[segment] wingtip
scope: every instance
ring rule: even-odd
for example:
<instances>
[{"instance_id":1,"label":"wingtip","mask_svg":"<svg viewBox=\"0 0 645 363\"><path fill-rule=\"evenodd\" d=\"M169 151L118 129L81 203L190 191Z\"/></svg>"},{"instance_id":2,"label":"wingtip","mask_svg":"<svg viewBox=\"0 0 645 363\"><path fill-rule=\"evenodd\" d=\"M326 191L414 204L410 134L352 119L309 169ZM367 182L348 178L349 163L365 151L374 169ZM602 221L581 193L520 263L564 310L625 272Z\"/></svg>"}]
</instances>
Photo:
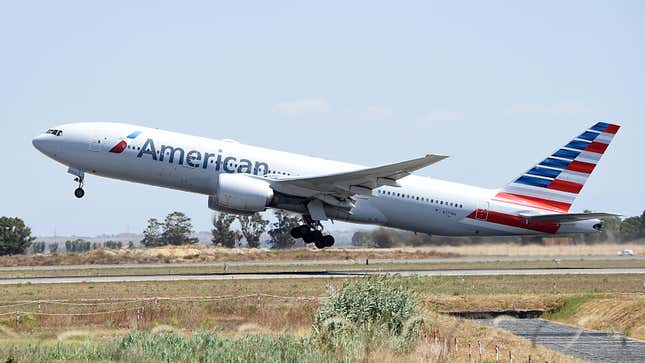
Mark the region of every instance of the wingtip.
<instances>
[{"instance_id":1,"label":"wingtip","mask_svg":"<svg viewBox=\"0 0 645 363\"><path fill-rule=\"evenodd\" d=\"M450 156L446 155L430 154L426 154L425 158L438 158L442 160L447 158Z\"/></svg>"}]
</instances>

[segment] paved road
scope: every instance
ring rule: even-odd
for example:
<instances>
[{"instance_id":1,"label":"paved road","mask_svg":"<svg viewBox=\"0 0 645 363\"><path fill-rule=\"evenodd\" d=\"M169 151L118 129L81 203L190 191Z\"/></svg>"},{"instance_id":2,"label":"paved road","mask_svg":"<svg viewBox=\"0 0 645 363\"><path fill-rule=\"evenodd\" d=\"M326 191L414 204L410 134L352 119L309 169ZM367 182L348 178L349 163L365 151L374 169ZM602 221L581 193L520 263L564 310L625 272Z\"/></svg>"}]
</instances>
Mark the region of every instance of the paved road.
<instances>
[{"instance_id":1,"label":"paved road","mask_svg":"<svg viewBox=\"0 0 645 363\"><path fill-rule=\"evenodd\" d=\"M123 282L146 281L179 281L202 280L228 280L251 279L255 280L272 279L344 278L386 273L407 276L487 276L492 275L496 276L507 275L586 275L609 274L645 274L645 268L543 268L537 269L532 268L528 269L471 269L421 270L407 269L380 271L376 270L352 271L336 271L276 272L254 273L205 273L183 274L153 275L98 276L76 276L21 278L12 278L0 279L0 285L25 283L38 284L65 283L92 282Z\"/></svg>"},{"instance_id":2,"label":"paved road","mask_svg":"<svg viewBox=\"0 0 645 363\"><path fill-rule=\"evenodd\" d=\"M634 340L618 334L594 331L565 325L541 319L496 318L492 320L484 320L485 323L499 327L524 338L553 350L591 362L643 362L645 358L645 342Z\"/></svg>"},{"instance_id":3,"label":"paved road","mask_svg":"<svg viewBox=\"0 0 645 363\"><path fill-rule=\"evenodd\" d=\"M17 271L62 270L96 269L151 268L204 267L222 267L226 265L230 267L243 266L307 266L330 265L346 266L351 265L365 265L365 259L357 260L313 260L291 261L257 261L235 262L189 263L158 263L136 264L78 265L27 266L0 267L0 271ZM486 263L505 262L554 262L556 257L534 256L476 256L472 257L439 258L423 259L369 259L369 265L382 264L430 264ZM570 261L641 261L645 262L645 256L631 256L627 257L611 256L565 256L556 258L561 262Z\"/></svg>"}]
</instances>

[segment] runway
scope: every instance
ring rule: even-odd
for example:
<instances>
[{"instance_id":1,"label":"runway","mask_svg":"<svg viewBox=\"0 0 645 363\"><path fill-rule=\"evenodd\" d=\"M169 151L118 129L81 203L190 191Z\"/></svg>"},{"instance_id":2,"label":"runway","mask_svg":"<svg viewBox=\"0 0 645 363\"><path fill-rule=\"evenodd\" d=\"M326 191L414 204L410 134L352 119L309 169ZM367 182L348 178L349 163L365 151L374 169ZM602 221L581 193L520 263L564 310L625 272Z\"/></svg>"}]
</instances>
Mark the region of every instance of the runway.
<instances>
[{"instance_id":1,"label":"runway","mask_svg":"<svg viewBox=\"0 0 645 363\"><path fill-rule=\"evenodd\" d=\"M370 275L389 274L396 274L402 276L492 276L523 275L590 275L623 274L645 274L645 268L636 267L634 268L531 268L523 269L519 268L505 269L443 269L423 270L405 269L380 271L376 270L326 271L280 272L250 273L206 273L184 274L149 275L99 276L75 276L20 278L6 278L0 279L0 285L25 284L47 284L80 283L125 282L170 281L236 280L264 280L287 279L351 278Z\"/></svg>"},{"instance_id":2,"label":"runway","mask_svg":"<svg viewBox=\"0 0 645 363\"><path fill-rule=\"evenodd\" d=\"M349 260L315 260L283 261L254 261L232 262L210 262L202 263L198 262L182 263L103 264L91 265L59 265L37 266L1 266L0 271L37 271L115 269L135 268L139 269L154 268L162 268L207 267L220 268L226 266L230 267L273 266L315 266L319 265L332 266L343 266L362 265L366 264L366 259L351 259ZM384 265L391 264L404 265L425 264L429 265L466 263L527 262L546 262L595 261L645 261L645 256L631 256L627 257L615 256L570 256L556 257L534 256L479 256L473 257L428 258L424 259L369 259L369 265Z\"/></svg>"}]
</instances>

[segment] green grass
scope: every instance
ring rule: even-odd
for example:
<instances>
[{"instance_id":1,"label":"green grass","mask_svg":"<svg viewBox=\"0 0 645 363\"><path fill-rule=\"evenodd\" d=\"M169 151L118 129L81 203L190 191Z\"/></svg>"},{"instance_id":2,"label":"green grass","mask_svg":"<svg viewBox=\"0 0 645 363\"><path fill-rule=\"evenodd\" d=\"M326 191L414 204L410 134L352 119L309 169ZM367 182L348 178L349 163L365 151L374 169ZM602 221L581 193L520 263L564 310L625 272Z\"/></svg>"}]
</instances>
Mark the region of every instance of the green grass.
<instances>
[{"instance_id":1,"label":"green grass","mask_svg":"<svg viewBox=\"0 0 645 363\"><path fill-rule=\"evenodd\" d=\"M561 301L561 305L555 310L544 314L544 318L552 320L564 320L569 318L573 316L577 311L580 306L585 303L599 297L592 294L585 294L583 295L579 295L563 298Z\"/></svg>"},{"instance_id":2,"label":"green grass","mask_svg":"<svg viewBox=\"0 0 645 363\"><path fill-rule=\"evenodd\" d=\"M35 362L57 360L89 361L186 362L206 361L229 362L309 362L370 361L370 352L381 349L401 354L409 352L413 345L418 342L419 328L424 322L419 316L415 295L400 278L384 277L372 277L345 284L341 290L335 293L320 308L310 334L299 336L291 334L254 334L238 337L221 335L213 331L206 331L189 335L167 332L155 334L147 331L135 330L124 336L102 341L89 339L45 344L30 341L0 343L0 356L11 361ZM352 325L351 329L332 328L340 319Z\"/></svg>"}]
</instances>

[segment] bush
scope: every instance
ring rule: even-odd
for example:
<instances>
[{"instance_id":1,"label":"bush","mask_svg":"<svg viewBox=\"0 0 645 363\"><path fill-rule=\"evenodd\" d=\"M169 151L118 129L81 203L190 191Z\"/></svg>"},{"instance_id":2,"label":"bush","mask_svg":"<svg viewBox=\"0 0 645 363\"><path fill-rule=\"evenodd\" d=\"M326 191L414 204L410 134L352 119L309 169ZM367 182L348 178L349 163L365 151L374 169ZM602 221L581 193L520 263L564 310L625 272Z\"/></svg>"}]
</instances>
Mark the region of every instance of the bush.
<instances>
[{"instance_id":1,"label":"bush","mask_svg":"<svg viewBox=\"0 0 645 363\"><path fill-rule=\"evenodd\" d=\"M404 285L402 279L384 276L371 276L354 283L345 283L341 291L332 293L329 299L322 303L314 321L312 334L313 338L324 344L329 343L333 344L340 343L349 335L357 336L367 340L369 344L388 341L393 349L405 350L418 335L420 326L424 323L417 309L416 295Z\"/></svg>"}]
</instances>

